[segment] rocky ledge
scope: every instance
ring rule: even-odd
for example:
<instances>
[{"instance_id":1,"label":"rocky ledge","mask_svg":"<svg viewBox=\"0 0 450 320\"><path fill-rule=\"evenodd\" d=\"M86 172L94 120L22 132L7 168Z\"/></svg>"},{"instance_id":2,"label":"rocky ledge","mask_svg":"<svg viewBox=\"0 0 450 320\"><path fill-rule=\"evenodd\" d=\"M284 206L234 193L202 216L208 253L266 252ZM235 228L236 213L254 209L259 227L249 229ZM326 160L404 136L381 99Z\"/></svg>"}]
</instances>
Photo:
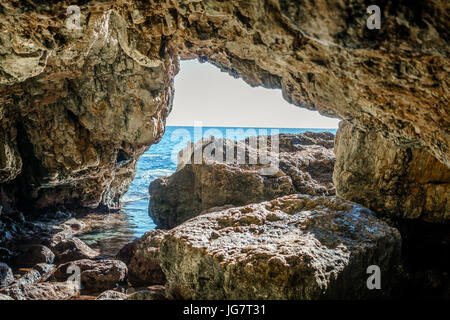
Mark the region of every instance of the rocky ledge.
<instances>
[{"instance_id":1,"label":"rocky ledge","mask_svg":"<svg viewBox=\"0 0 450 320\"><path fill-rule=\"evenodd\" d=\"M208 213L194 218L167 232L160 245L159 257L162 269L167 278L166 290L169 297L181 299L286 299L361 298L381 294L388 295L394 279L399 261L401 242L400 235L396 229L377 219L371 211L353 203L334 197L298 195L292 195L265 202ZM367 269L371 265L380 266L384 290L369 290L366 285Z\"/></svg>"},{"instance_id":2,"label":"rocky ledge","mask_svg":"<svg viewBox=\"0 0 450 320\"><path fill-rule=\"evenodd\" d=\"M149 209L149 214L159 228L170 229L208 209L225 205L238 206L272 199L285 195L300 193L315 195L335 195L332 177L335 160L333 152L334 134L327 132L307 132L302 134L282 134L274 136L260 136L238 141L210 138L202 139L194 144L189 144L179 155L177 172L171 176L156 180L151 183L149 190L151 198ZM275 144L275 139L277 150L273 149Z\"/></svg>"},{"instance_id":3,"label":"rocky ledge","mask_svg":"<svg viewBox=\"0 0 450 320\"><path fill-rule=\"evenodd\" d=\"M45 222L29 222L21 228L35 226L29 230L23 229L27 236L21 243L11 241L2 243L10 248L0 247L0 300L50 300L93 299L103 300L148 299L163 299L165 290L162 285L166 282L162 279L156 282L161 287L133 286L128 280L128 267L124 262L114 259L108 259L75 236L90 228L84 223L65 214L64 221L58 225L53 225L58 220L52 220ZM19 237L20 233L14 236Z\"/></svg>"},{"instance_id":4,"label":"rocky ledge","mask_svg":"<svg viewBox=\"0 0 450 320\"><path fill-rule=\"evenodd\" d=\"M391 291L398 283L401 267L401 238L398 231L379 219L368 209L334 196L291 195L265 202L224 209L211 209L169 231L158 230L149 232L143 237L124 247L117 257L128 264L130 272L135 273L136 283L148 283L160 280L163 273L166 282L166 294L168 299L321 299L332 298L337 299L390 297ZM383 290L369 290L367 286L368 268L373 265L380 267Z\"/></svg>"}]
</instances>

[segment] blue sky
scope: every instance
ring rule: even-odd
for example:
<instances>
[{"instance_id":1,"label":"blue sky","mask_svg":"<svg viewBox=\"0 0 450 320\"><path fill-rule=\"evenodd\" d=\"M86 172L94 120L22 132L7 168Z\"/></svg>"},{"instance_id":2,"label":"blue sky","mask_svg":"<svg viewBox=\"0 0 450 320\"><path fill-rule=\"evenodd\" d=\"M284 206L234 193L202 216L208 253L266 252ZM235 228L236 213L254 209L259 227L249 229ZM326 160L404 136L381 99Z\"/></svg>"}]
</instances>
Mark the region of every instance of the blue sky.
<instances>
[{"instance_id":1,"label":"blue sky","mask_svg":"<svg viewBox=\"0 0 450 320\"><path fill-rule=\"evenodd\" d=\"M236 79L221 71L216 67L207 63L202 64L195 60L181 61L181 69L175 80L175 97L173 109L167 120L167 125L178 126L193 126L195 121L202 121L203 126L246 127L315 128L337 128L339 120L322 116L317 112L308 110L291 105L282 98L281 90L276 89L252 88L241 79Z\"/></svg>"}]
</instances>

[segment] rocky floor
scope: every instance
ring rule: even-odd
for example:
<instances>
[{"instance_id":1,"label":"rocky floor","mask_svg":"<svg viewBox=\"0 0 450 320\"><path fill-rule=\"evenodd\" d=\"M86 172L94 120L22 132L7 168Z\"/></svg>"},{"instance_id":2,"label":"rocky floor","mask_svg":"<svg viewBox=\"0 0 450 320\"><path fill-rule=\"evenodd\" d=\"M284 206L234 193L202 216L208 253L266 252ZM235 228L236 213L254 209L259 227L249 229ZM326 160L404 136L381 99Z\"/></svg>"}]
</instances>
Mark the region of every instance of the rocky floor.
<instances>
[{"instance_id":1,"label":"rocky floor","mask_svg":"<svg viewBox=\"0 0 450 320\"><path fill-rule=\"evenodd\" d=\"M332 180L334 166L333 137L326 134L307 133L295 135L279 135L280 158L278 171L267 176L260 173L268 165L225 164L210 157L206 163L193 164L193 149L198 148L203 151L219 140L204 139L180 152L178 172L153 184L149 190L155 202L149 213L156 221L177 222L163 230L151 230L142 237L110 251L93 249L79 238L108 226L119 230L126 221L121 213L63 212L41 214L38 219L32 220L17 212L0 215L1 240L0 253L0 299L31 300L119 300L206 299L344 299L436 298L450 297L447 253L450 237L448 226L419 220L408 221L394 217L381 219L371 210L335 195ZM369 268L379 267L382 287L374 290L368 288ZM245 150L247 140L237 142L225 140L219 142ZM227 148L217 148L213 154L224 152ZM180 190L186 190L184 198L180 196ZM221 197L233 190L229 198ZM216 192L195 192L208 189ZM251 154L243 152L247 160Z\"/></svg>"}]
</instances>

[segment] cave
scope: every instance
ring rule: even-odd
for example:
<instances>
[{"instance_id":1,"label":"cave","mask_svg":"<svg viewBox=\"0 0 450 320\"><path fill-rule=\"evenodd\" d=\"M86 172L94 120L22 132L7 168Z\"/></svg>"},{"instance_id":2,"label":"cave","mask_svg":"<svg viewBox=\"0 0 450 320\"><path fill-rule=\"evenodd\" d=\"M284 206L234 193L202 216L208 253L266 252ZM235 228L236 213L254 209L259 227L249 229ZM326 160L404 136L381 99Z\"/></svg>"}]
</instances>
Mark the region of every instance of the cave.
<instances>
[{"instance_id":1,"label":"cave","mask_svg":"<svg viewBox=\"0 0 450 320\"><path fill-rule=\"evenodd\" d=\"M318 211L337 210L336 206L354 212L372 211L378 220L373 223L391 237L376 239L378 252L384 250L393 260L400 250L405 285L394 288L393 296L448 297L448 220L450 216L450 141L448 11L444 0L411 5L406 1L385 1L380 5L383 18L380 29L367 28L367 1L350 1L343 6L341 2L272 0L238 1L96 1L52 2L10 0L0 5L0 187L1 241L11 240L15 225L51 212L60 215L66 210L92 210L112 212L120 209L120 200L134 178L138 159L149 147L162 139L175 94L174 81L181 60L194 59L212 64L233 77L240 78L250 85L281 90L283 98L291 104L342 120L333 145L336 161L332 178L339 200L314 200ZM195 283L184 284L180 270L185 252L169 251L170 246L181 248L176 241L192 236L185 230L177 228L170 236L163 236L159 229L146 241L130 244L122 254L122 260L141 259L132 254L144 244L151 246L162 241L161 250L167 253L167 259L179 259L175 267L169 260L160 263L165 275L157 274L161 278L168 277L168 290L173 298L249 298L280 297L270 281L258 297L244 291L227 291L215 282L220 263L199 267L205 274L197 274ZM334 268L325 270L330 288L325 294L315 287L304 296L295 291L290 298L344 297L349 279L333 278ZM277 218L265 207L255 204L238 212L244 216L252 210L260 213L275 226ZM315 277L306 273L299 278L297 273L288 279L289 289L300 287ZM301 197L281 200L275 207L304 206L309 200ZM356 260L343 265L342 269L350 275L366 257L357 256ZM96 255L76 240L68 240L92 259ZM126 267L114 260L107 265L122 275ZM159 268L155 257L145 257L151 270ZM79 264L82 270L91 270L93 259ZM269 267L281 268L282 263L274 258ZM2 247L1 256L8 256L9 249ZM201 232L197 225L190 225L192 231ZM317 235L331 231L318 228ZM215 218L213 211L203 218ZM81 227L72 221L69 228ZM67 244L47 243L56 247ZM260 220L247 216L250 222ZM212 291L201 291L210 285ZM238 282L227 285L240 287ZM217 219L218 223L233 223Z\"/></svg>"}]
</instances>

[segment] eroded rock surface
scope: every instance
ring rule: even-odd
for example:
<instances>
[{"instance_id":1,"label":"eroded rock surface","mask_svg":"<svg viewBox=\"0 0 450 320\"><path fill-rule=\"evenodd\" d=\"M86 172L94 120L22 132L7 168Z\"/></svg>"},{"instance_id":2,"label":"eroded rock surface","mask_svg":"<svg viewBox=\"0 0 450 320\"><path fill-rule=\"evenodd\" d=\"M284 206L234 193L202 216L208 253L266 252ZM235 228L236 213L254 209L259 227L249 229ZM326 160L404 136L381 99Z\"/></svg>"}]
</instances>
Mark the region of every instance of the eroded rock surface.
<instances>
[{"instance_id":1,"label":"eroded rock surface","mask_svg":"<svg viewBox=\"0 0 450 320\"><path fill-rule=\"evenodd\" d=\"M127 296L125 293L115 291L111 290L108 290L99 295L95 300L126 300Z\"/></svg>"},{"instance_id":2,"label":"eroded rock surface","mask_svg":"<svg viewBox=\"0 0 450 320\"><path fill-rule=\"evenodd\" d=\"M76 268L79 268L81 277L81 282L82 288L91 291L100 291L114 288L126 279L128 271L126 266L122 261L114 260L92 260L85 259L81 260L69 262L58 267L54 275L55 279L61 281L65 281L74 273Z\"/></svg>"},{"instance_id":3,"label":"eroded rock surface","mask_svg":"<svg viewBox=\"0 0 450 320\"><path fill-rule=\"evenodd\" d=\"M81 240L75 237L70 238L62 240L54 244L50 249L55 253L57 261L61 264L71 261L86 259L91 259L102 258L99 252L91 248Z\"/></svg>"},{"instance_id":4,"label":"eroded rock surface","mask_svg":"<svg viewBox=\"0 0 450 320\"><path fill-rule=\"evenodd\" d=\"M384 138L379 132L373 131L364 132L348 123L342 122L338 131L335 148L336 158L336 164L333 178L338 195L361 204L381 214L387 214L392 217L411 219L421 219L431 222L445 222L450 220L450 169L435 158L428 151L412 147L408 148L399 146Z\"/></svg>"},{"instance_id":5,"label":"eroded rock surface","mask_svg":"<svg viewBox=\"0 0 450 320\"><path fill-rule=\"evenodd\" d=\"M0 291L0 294L4 294L15 300L67 300L76 296L80 293L75 286L71 283L67 282L42 282L44 283L24 284L12 285Z\"/></svg>"},{"instance_id":6,"label":"eroded rock surface","mask_svg":"<svg viewBox=\"0 0 450 320\"><path fill-rule=\"evenodd\" d=\"M313 133L308 132L303 134L282 134L274 136L261 136L240 141L209 138L200 140L194 144L190 144L180 152L177 172L169 177L158 179L151 183L149 190L151 196L149 214L160 228L170 229L210 208L228 205L238 206L272 199L285 195L300 193L315 195L335 195L332 177L335 158L332 150L334 135L328 132ZM277 141L279 152L274 148L273 139ZM199 162L197 154L201 157Z\"/></svg>"},{"instance_id":7,"label":"eroded rock surface","mask_svg":"<svg viewBox=\"0 0 450 320\"><path fill-rule=\"evenodd\" d=\"M261 203L207 214L192 219L167 233L160 247L161 266L167 278L166 290L169 297L188 299L288 299L359 298L380 294L387 294L395 276L395 269L400 253L401 240L398 231L376 218L370 210L335 197L292 195ZM371 265L378 265L382 270L383 290L368 290L366 283L367 277L366 268Z\"/></svg>"},{"instance_id":8,"label":"eroded rock surface","mask_svg":"<svg viewBox=\"0 0 450 320\"><path fill-rule=\"evenodd\" d=\"M163 1L122 0L111 2L83 1L79 25L75 29L67 27L69 1L54 3L10 0L2 2L0 8L1 35L0 40L0 180L4 203L23 207L76 206L117 208L120 195L124 193L133 177L137 159L147 147L160 139L164 131L165 119L172 106L174 77L178 70L178 58L195 58L212 63L233 76L242 78L251 85L282 89L284 98L289 102L348 120L362 128L380 130L389 139L403 145L426 149L445 165L450 166L449 78L448 13L446 0L424 1L412 6L408 1L386 1L381 5L382 29L368 30L367 2L360 0L347 2L313 1Z\"/></svg>"},{"instance_id":9,"label":"eroded rock surface","mask_svg":"<svg viewBox=\"0 0 450 320\"><path fill-rule=\"evenodd\" d=\"M42 245L34 245L23 253L16 257L15 262L18 267L26 268L27 267L33 267L37 264L41 263L52 264L55 258L55 254L47 247Z\"/></svg>"},{"instance_id":10,"label":"eroded rock surface","mask_svg":"<svg viewBox=\"0 0 450 320\"><path fill-rule=\"evenodd\" d=\"M165 276L160 266L159 253L159 246L166 232L162 230L153 230L148 232L140 238L125 246L119 251L116 258L124 262L128 268L129 281L134 285L165 284Z\"/></svg>"}]
</instances>

